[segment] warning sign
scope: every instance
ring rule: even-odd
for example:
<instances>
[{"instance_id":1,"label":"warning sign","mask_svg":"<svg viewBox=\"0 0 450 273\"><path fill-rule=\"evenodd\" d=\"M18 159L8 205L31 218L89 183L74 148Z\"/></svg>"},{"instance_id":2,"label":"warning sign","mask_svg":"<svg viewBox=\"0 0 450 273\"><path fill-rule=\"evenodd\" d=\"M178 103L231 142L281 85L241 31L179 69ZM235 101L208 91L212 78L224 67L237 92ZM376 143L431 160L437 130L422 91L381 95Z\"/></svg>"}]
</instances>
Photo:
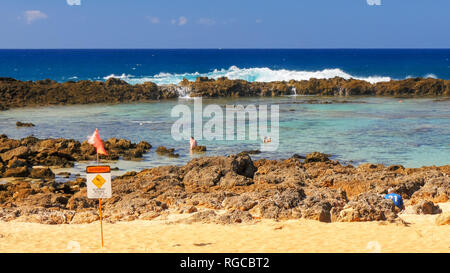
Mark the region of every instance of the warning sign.
<instances>
[{"instance_id":1,"label":"warning sign","mask_svg":"<svg viewBox=\"0 0 450 273\"><path fill-rule=\"evenodd\" d=\"M88 198L94 199L105 198L110 198L112 194L111 185L111 175L109 166L90 166L86 168L87 176L87 192Z\"/></svg>"},{"instance_id":2,"label":"warning sign","mask_svg":"<svg viewBox=\"0 0 450 273\"><path fill-rule=\"evenodd\" d=\"M99 173L92 181L92 183L96 186L98 187L96 188L101 188L104 184L106 181Z\"/></svg>"}]
</instances>

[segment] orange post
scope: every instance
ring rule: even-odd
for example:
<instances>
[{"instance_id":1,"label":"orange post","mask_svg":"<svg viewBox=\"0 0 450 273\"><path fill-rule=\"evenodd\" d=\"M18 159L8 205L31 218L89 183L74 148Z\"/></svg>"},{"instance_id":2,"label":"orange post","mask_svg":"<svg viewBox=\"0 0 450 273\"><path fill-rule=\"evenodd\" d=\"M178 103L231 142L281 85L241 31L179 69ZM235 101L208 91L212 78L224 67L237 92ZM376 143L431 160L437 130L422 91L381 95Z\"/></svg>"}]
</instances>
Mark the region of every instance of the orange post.
<instances>
[{"instance_id":1,"label":"orange post","mask_svg":"<svg viewBox=\"0 0 450 273\"><path fill-rule=\"evenodd\" d=\"M101 233L101 245L103 249L104 244L103 239L103 235L102 218L102 213L101 198L99 198L99 207L100 217ZM99 166L99 154L97 150L97 166Z\"/></svg>"},{"instance_id":2,"label":"orange post","mask_svg":"<svg viewBox=\"0 0 450 273\"><path fill-rule=\"evenodd\" d=\"M100 216L101 232L101 242L102 248L104 244L103 239L103 235L102 220L102 209L101 202L101 198L99 198L99 206Z\"/></svg>"}]
</instances>

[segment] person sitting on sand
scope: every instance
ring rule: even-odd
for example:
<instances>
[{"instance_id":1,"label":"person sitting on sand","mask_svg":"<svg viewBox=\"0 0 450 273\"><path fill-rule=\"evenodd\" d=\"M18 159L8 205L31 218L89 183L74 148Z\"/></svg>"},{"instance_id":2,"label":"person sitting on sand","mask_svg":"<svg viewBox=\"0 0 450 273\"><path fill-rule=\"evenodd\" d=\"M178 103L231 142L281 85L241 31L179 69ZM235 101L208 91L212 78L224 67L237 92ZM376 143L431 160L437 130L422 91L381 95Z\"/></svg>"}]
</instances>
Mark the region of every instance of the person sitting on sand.
<instances>
[{"instance_id":1,"label":"person sitting on sand","mask_svg":"<svg viewBox=\"0 0 450 273\"><path fill-rule=\"evenodd\" d=\"M395 193L394 189L393 188L389 188L388 190L388 194L385 195L385 199L390 199L395 203L393 204L402 210L406 209L403 203L403 199L402 199L401 195Z\"/></svg>"},{"instance_id":2,"label":"person sitting on sand","mask_svg":"<svg viewBox=\"0 0 450 273\"><path fill-rule=\"evenodd\" d=\"M198 145L197 144L197 143L193 136L191 136L190 139L190 150L191 150Z\"/></svg>"}]
</instances>

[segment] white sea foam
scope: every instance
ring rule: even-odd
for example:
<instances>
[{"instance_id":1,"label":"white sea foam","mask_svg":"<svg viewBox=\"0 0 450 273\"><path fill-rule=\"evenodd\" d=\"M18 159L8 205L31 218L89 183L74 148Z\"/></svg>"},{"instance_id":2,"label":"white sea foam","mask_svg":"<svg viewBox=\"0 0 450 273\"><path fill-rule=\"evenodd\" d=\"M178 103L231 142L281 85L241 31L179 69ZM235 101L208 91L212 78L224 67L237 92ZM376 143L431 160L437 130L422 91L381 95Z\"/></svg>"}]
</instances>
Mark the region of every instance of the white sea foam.
<instances>
[{"instance_id":1,"label":"white sea foam","mask_svg":"<svg viewBox=\"0 0 450 273\"><path fill-rule=\"evenodd\" d=\"M127 75L123 73L124 74L120 75L111 74L105 77L102 78L105 80L107 80L111 78L115 78L127 81L133 77L135 76L131 75Z\"/></svg>"},{"instance_id":2,"label":"white sea foam","mask_svg":"<svg viewBox=\"0 0 450 273\"><path fill-rule=\"evenodd\" d=\"M387 81L391 80L391 77L381 76L358 77L347 73L342 70L337 68L327 69L316 71L307 71L282 69L276 70L265 67L259 68L239 68L235 66L232 66L227 69L216 69L211 72L205 73L201 73L197 72L193 73L182 73L178 74L166 73L160 73L153 76L145 77L137 77L130 75L123 74L119 76L112 74L103 78L106 80L113 77L124 80L132 84L136 84L150 81L159 84L177 84L185 78L189 80L195 80L198 76L207 77L215 79L222 77L226 77L230 79L240 79L252 82L265 82L278 81L301 80L308 80L312 78L321 79L327 79L337 77L341 77L345 79L357 79L366 81L372 83Z\"/></svg>"},{"instance_id":3,"label":"white sea foam","mask_svg":"<svg viewBox=\"0 0 450 273\"><path fill-rule=\"evenodd\" d=\"M424 78L430 78L437 79L437 76L431 73L426 75L425 74Z\"/></svg>"}]
</instances>

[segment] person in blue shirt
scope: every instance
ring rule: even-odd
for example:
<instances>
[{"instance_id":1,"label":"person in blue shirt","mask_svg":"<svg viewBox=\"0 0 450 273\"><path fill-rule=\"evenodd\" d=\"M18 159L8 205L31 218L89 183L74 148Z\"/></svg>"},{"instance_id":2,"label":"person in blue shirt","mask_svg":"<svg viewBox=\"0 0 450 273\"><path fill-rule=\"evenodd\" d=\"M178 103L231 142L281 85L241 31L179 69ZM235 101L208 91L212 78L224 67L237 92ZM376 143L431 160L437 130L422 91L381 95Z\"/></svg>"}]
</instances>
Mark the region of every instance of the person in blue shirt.
<instances>
[{"instance_id":1,"label":"person in blue shirt","mask_svg":"<svg viewBox=\"0 0 450 273\"><path fill-rule=\"evenodd\" d=\"M402 199L401 195L395 193L394 189L393 188L389 188L388 190L388 194L386 194L384 198L386 199L390 199L393 201L394 205L403 210L405 209L405 207L403 203L403 199Z\"/></svg>"}]
</instances>

